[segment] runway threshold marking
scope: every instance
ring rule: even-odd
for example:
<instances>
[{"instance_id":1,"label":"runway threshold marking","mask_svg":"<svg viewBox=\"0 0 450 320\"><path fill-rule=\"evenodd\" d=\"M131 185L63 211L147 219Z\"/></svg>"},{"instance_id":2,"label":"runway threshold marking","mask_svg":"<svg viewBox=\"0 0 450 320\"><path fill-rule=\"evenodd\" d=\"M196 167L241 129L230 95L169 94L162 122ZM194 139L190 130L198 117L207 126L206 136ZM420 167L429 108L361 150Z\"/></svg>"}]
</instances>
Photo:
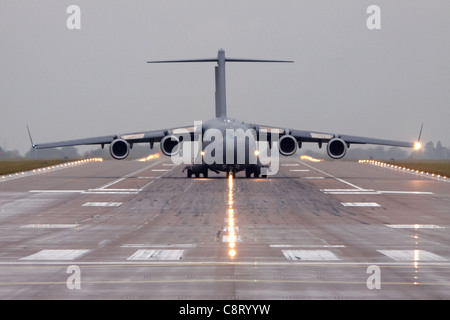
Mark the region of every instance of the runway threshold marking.
<instances>
[{"instance_id":1,"label":"runway threshold marking","mask_svg":"<svg viewBox=\"0 0 450 320\"><path fill-rule=\"evenodd\" d=\"M416 262L421 261L447 261L443 257L427 251L423 250L376 250L383 254L396 261L412 261Z\"/></svg>"},{"instance_id":2,"label":"runway threshold marking","mask_svg":"<svg viewBox=\"0 0 450 320\"><path fill-rule=\"evenodd\" d=\"M196 248L197 246L197 244L125 244L120 247L124 248Z\"/></svg>"},{"instance_id":3,"label":"runway threshold marking","mask_svg":"<svg viewBox=\"0 0 450 320\"><path fill-rule=\"evenodd\" d=\"M378 203L370 202L341 202L342 205L346 207L381 207Z\"/></svg>"},{"instance_id":4,"label":"runway threshold marking","mask_svg":"<svg viewBox=\"0 0 450 320\"><path fill-rule=\"evenodd\" d=\"M328 250L282 250L283 253L287 260L298 261L296 260L309 261L319 261L323 260L330 261L336 261L340 260L335 254Z\"/></svg>"},{"instance_id":5,"label":"runway threshold marking","mask_svg":"<svg viewBox=\"0 0 450 320\"><path fill-rule=\"evenodd\" d=\"M170 260L181 260L183 256L185 251L183 250L149 250L141 249L136 251L133 255L128 258L127 260L140 260L138 261L145 260L143 261L152 260L165 260L163 261Z\"/></svg>"},{"instance_id":6,"label":"runway threshold marking","mask_svg":"<svg viewBox=\"0 0 450 320\"><path fill-rule=\"evenodd\" d=\"M28 224L20 227L20 228L31 229L68 229L75 228L79 226L79 224Z\"/></svg>"},{"instance_id":7,"label":"runway threshold marking","mask_svg":"<svg viewBox=\"0 0 450 320\"><path fill-rule=\"evenodd\" d=\"M123 204L122 202L88 202L82 205L84 207L117 207Z\"/></svg>"},{"instance_id":8,"label":"runway threshold marking","mask_svg":"<svg viewBox=\"0 0 450 320\"><path fill-rule=\"evenodd\" d=\"M84 190L30 190L29 193L80 193L84 192Z\"/></svg>"},{"instance_id":9,"label":"runway threshold marking","mask_svg":"<svg viewBox=\"0 0 450 320\"><path fill-rule=\"evenodd\" d=\"M76 249L72 250L42 250L36 253L26 257L19 259L22 260L50 260L54 261L55 260L73 260L82 256L88 253L91 250L83 250Z\"/></svg>"},{"instance_id":10,"label":"runway threshold marking","mask_svg":"<svg viewBox=\"0 0 450 320\"><path fill-rule=\"evenodd\" d=\"M417 230L418 229L445 229L445 227L443 227L436 225L431 225L413 224L394 224L396 225L385 224L385 226L390 228L397 229L413 229Z\"/></svg>"},{"instance_id":11,"label":"runway threshold marking","mask_svg":"<svg viewBox=\"0 0 450 320\"><path fill-rule=\"evenodd\" d=\"M278 244L280 245L270 245L270 248L344 248L347 246L343 245L308 245L304 244L300 245L282 244Z\"/></svg>"}]
</instances>

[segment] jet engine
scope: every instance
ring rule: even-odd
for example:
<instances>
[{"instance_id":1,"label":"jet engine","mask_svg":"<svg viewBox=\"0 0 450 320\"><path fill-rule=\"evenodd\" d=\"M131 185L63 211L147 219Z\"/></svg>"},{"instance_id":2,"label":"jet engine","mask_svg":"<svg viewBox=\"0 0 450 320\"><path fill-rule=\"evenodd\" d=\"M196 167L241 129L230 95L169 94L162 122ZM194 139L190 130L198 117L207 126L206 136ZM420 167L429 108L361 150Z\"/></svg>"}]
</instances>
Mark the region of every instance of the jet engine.
<instances>
[{"instance_id":1,"label":"jet engine","mask_svg":"<svg viewBox=\"0 0 450 320\"><path fill-rule=\"evenodd\" d=\"M334 138L329 141L327 147L327 152L330 157L334 159L340 159L344 157L347 151L347 145L344 140L343 140L339 138Z\"/></svg>"},{"instance_id":2,"label":"jet engine","mask_svg":"<svg viewBox=\"0 0 450 320\"><path fill-rule=\"evenodd\" d=\"M121 139L116 139L110 143L110 153L113 158L117 160L122 160L126 158L129 154L131 148L129 143L125 140Z\"/></svg>"},{"instance_id":3,"label":"jet engine","mask_svg":"<svg viewBox=\"0 0 450 320\"><path fill-rule=\"evenodd\" d=\"M161 150L164 155L168 156L172 156L176 155L179 151L180 147L180 139L177 137L173 135L167 135L161 140L160 145Z\"/></svg>"},{"instance_id":4,"label":"jet engine","mask_svg":"<svg viewBox=\"0 0 450 320\"><path fill-rule=\"evenodd\" d=\"M296 153L298 146L297 140L292 136L290 135L285 135L280 138L279 143L279 153L285 156L290 156Z\"/></svg>"}]
</instances>

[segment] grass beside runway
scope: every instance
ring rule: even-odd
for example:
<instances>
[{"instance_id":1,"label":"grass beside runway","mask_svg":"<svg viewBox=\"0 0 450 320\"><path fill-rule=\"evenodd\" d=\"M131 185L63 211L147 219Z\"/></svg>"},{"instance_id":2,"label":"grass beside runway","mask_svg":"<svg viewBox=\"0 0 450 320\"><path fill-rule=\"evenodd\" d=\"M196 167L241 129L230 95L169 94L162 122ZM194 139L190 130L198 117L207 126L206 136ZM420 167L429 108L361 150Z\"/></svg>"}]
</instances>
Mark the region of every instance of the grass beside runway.
<instances>
[{"instance_id":1,"label":"grass beside runway","mask_svg":"<svg viewBox=\"0 0 450 320\"><path fill-rule=\"evenodd\" d=\"M0 175L3 175L32 170L56 165L63 163L69 162L75 160L9 160L7 161L0 161Z\"/></svg>"},{"instance_id":2,"label":"grass beside runway","mask_svg":"<svg viewBox=\"0 0 450 320\"><path fill-rule=\"evenodd\" d=\"M443 176L450 177L450 160L405 160L401 161L394 161L396 162L391 161L387 163L399 166L430 173L431 174L439 175Z\"/></svg>"}]
</instances>

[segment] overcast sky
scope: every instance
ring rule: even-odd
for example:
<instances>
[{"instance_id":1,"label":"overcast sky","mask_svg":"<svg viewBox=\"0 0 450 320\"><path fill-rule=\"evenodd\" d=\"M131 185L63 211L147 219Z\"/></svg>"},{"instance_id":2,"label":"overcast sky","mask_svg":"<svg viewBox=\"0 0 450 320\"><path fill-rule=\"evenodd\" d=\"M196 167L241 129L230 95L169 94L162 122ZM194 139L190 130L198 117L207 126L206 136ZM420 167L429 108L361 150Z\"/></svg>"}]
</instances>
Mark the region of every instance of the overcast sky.
<instances>
[{"instance_id":1,"label":"overcast sky","mask_svg":"<svg viewBox=\"0 0 450 320\"><path fill-rule=\"evenodd\" d=\"M122 1L48 0L44 1L2 0L0 4L0 146L9 150L18 149L23 155L30 147L25 124L30 125L35 142L46 142L192 125L195 120L207 120L214 117L214 63L195 64L151 65L145 62L152 59L182 59L215 57L220 48L224 48L228 57L296 60L294 64L227 64L227 95L228 115L247 122L301 129L408 141L417 139L421 123L425 122L423 140L438 142L450 147L450 0L348 0L344 1L256 0L184 0ZM70 15L65 12L72 3L81 8L81 30L68 30L66 23ZM381 30L368 30L366 23L370 15L365 10L374 3L381 8Z\"/></svg>"}]
</instances>

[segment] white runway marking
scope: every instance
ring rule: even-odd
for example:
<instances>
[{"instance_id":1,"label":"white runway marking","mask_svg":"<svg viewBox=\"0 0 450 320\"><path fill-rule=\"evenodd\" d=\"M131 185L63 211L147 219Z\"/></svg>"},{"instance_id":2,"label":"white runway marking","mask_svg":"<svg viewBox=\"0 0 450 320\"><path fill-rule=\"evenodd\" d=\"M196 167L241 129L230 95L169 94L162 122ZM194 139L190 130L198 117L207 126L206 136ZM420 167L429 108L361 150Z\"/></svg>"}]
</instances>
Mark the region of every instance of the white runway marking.
<instances>
[{"instance_id":1,"label":"white runway marking","mask_svg":"<svg viewBox=\"0 0 450 320\"><path fill-rule=\"evenodd\" d=\"M20 228L39 229L66 229L75 228L79 226L79 224L30 224L22 226Z\"/></svg>"},{"instance_id":2,"label":"white runway marking","mask_svg":"<svg viewBox=\"0 0 450 320\"><path fill-rule=\"evenodd\" d=\"M433 253L427 251L421 250L376 250L383 254L396 261L447 261L444 258Z\"/></svg>"},{"instance_id":3,"label":"white runway marking","mask_svg":"<svg viewBox=\"0 0 450 320\"><path fill-rule=\"evenodd\" d=\"M120 247L124 248L196 248L197 246L197 244L125 244Z\"/></svg>"},{"instance_id":4,"label":"white runway marking","mask_svg":"<svg viewBox=\"0 0 450 320\"><path fill-rule=\"evenodd\" d=\"M43 250L37 253L20 259L21 260L62 260L66 261L69 260L73 260L84 255L90 251L88 250Z\"/></svg>"},{"instance_id":5,"label":"white runway marking","mask_svg":"<svg viewBox=\"0 0 450 320\"><path fill-rule=\"evenodd\" d=\"M432 195L435 193L431 192L426 192L408 191L378 191L379 193L384 194L405 194L422 195Z\"/></svg>"},{"instance_id":6,"label":"white runway marking","mask_svg":"<svg viewBox=\"0 0 450 320\"><path fill-rule=\"evenodd\" d=\"M311 170L307 169L292 169L289 171L294 172L308 172Z\"/></svg>"},{"instance_id":7,"label":"white runway marking","mask_svg":"<svg viewBox=\"0 0 450 320\"><path fill-rule=\"evenodd\" d=\"M88 202L82 205L84 207L117 207L123 204L121 203L123 202Z\"/></svg>"},{"instance_id":8,"label":"white runway marking","mask_svg":"<svg viewBox=\"0 0 450 320\"><path fill-rule=\"evenodd\" d=\"M28 191L31 193L81 193L85 190L32 190Z\"/></svg>"},{"instance_id":9,"label":"white runway marking","mask_svg":"<svg viewBox=\"0 0 450 320\"><path fill-rule=\"evenodd\" d=\"M330 261L336 261L340 260L339 258L330 251L328 250L282 250L283 253L287 260L298 261L296 260L309 261L323 260Z\"/></svg>"},{"instance_id":10,"label":"white runway marking","mask_svg":"<svg viewBox=\"0 0 450 320\"><path fill-rule=\"evenodd\" d=\"M302 161L299 162L312 169L325 175L343 183L348 185L357 190L353 190L356 191L363 191L364 189L357 186L353 184L342 179L336 177L324 171L318 169Z\"/></svg>"},{"instance_id":11,"label":"white runway marking","mask_svg":"<svg viewBox=\"0 0 450 320\"><path fill-rule=\"evenodd\" d=\"M103 190L97 189L100 191L93 190L83 191L82 194L101 194L105 195L106 194L110 195L112 194L131 195L136 195L140 193L138 191L134 192L128 191L108 191L104 189ZM141 191L140 189L139 191Z\"/></svg>"},{"instance_id":12,"label":"white runway marking","mask_svg":"<svg viewBox=\"0 0 450 320\"><path fill-rule=\"evenodd\" d=\"M321 180L326 178L323 177L304 177L304 179L313 180Z\"/></svg>"},{"instance_id":13,"label":"white runway marking","mask_svg":"<svg viewBox=\"0 0 450 320\"><path fill-rule=\"evenodd\" d=\"M122 181L128 178L132 177L153 167L161 163L161 161L157 161L157 162L151 164L143 168L130 173L108 183L94 189L90 189L81 193L86 194L137 194L150 184L153 182L153 181L148 184L140 189L134 189L127 191L117 191L114 189L108 189L109 187Z\"/></svg>"},{"instance_id":14,"label":"white runway marking","mask_svg":"<svg viewBox=\"0 0 450 320\"><path fill-rule=\"evenodd\" d=\"M381 193L377 191L369 189L321 189L321 190L324 194L337 195L380 195Z\"/></svg>"},{"instance_id":15,"label":"white runway marking","mask_svg":"<svg viewBox=\"0 0 450 320\"><path fill-rule=\"evenodd\" d=\"M242 240L240 236L223 236L222 238L222 242L226 243L241 242L242 242Z\"/></svg>"},{"instance_id":16,"label":"white runway marking","mask_svg":"<svg viewBox=\"0 0 450 320\"><path fill-rule=\"evenodd\" d=\"M381 207L378 203L362 202L343 202L341 203L343 206L350 207Z\"/></svg>"},{"instance_id":17,"label":"white runway marking","mask_svg":"<svg viewBox=\"0 0 450 320\"><path fill-rule=\"evenodd\" d=\"M445 227L443 227L436 225L430 225L412 224L402 224L392 225L386 224L385 226L396 229L445 229Z\"/></svg>"},{"instance_id":18,"label":"white runway marking","mask_svg":"<svg viewBox=\"0 0 450 320\"><path fill-rule=\"evenodd\" d=\"M184 252L184 250L138 250L131 256L126 260L141 260L145 261L152 260L162 260L166 261L171 260L181 260L183 256Z\"/></svg>"},{"instance_id":19,"label":"white runway marking","mask_svg":"<svg viewBox=\"0 0 450 320\"><path fill-rule=\"evenodd\" d=\"M284 244L280 245L270 245L271 248L344 248L347 246L343 245L305 245L307 244L299 245L295 245Z\"/></svg>"}]
</instances>

